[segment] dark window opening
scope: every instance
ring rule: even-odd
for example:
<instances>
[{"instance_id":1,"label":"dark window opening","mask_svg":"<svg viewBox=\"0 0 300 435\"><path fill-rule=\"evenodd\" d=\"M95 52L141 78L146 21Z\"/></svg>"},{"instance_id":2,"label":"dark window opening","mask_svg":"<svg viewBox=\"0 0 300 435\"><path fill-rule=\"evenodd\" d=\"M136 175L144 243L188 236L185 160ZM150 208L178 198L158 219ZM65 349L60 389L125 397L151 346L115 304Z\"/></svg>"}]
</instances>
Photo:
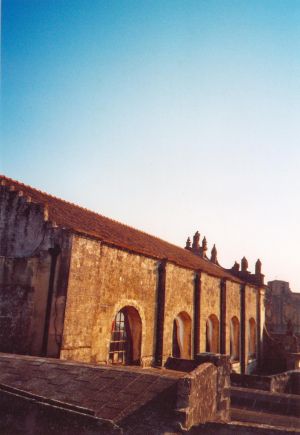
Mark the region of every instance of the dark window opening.
<instances>
[{"instance_id":1,"label":"dark window opening","mask_svg":"<svg viewBox=\"0 0 300 435\"><path fill-rule=\"evenodd\" d=\"M142 327L142 323L138 311L132 307L125 307L117 313L112 325L111 340L109 350L109 362L113 364L120 364L125 365L134 364L139 365L141 361L141 349Z\"/></svg>"}]
</instances>

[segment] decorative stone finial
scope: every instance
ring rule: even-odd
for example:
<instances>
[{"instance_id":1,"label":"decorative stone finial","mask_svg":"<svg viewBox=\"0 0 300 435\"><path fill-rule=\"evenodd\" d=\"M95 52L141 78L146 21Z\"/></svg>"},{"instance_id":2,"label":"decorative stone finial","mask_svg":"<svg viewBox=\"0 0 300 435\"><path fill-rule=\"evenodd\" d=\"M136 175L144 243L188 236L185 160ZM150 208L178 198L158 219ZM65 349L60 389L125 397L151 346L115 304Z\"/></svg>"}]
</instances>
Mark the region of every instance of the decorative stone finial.
<instances>
[{"instance_id":1,"label":"decorative stone finial","mask_svg":"<svg viewBox=\"0 0 300 435\"><path fill-rule=\"evenodd\" d=\"M185 249L186 249L190 250L191 248L191 241L190 237L188 237L186 243Z\"/></svg>"},{"instance_id":2,"label":"decorative stone finial","mask_svg":"<svg viewBox=\"0 0 300 435\"><path fill-rule=\"evenodd\" d=\"M240 268L240 264L239 263L235 261L234 266L233 264L232 270L234 273L238 273Z\"/></svg>"},{"instance_id":3,"label":"decorative stone finial","mask_svg":"<svg viewBox=\"0 0 300 435\"><path fill-rule=\"evenodd\" d=\"M256 262L255 267L255 275L261 275L261 272L262 264L259 258Z\"/></svg>"},{"instance_id":4,"label":"decorative stone finial","mask_svg":"<svg viewBox=\"0 0 300 435\"><path fill-rule=\"evenodd\" d=\"M248 262L246 258L244 257L246 256L244 256L241 261L241 271L243 272L247 272L248 266Z\"/></svg>"},{"instance_id":5,"label":"decorative stone finial","mask_svg":"<svg viewBox=\"0 0 300 435\"><path fill-rule=\"evenodd\" d=\"M207 241L205 235L202 241L202 245L200 251L201 256L204 258L206 257L207 247Z\"/></svg>"},{"instance_id":6,"label":"decorative stone finial","mask_svg":"<svg viewBox=\"0 0 300 435\"><path fill-rule=\"evenodd\" d=\"M214 262L212 263L217 264L217 250L215 244L214 244L212 249L211 252L211 262Z\"/></svg>"},{"instance_id":7,"label":"decorative stone finial","mask_svg":"<svg viewBox=\"0 0 300 435\"><path fill-rule=\"evenodd\" d=\"M200 240L200 234L197 230L193 237L193 241L192 248L194 251L198 251L200 246L199 242Z\"/></svg>"}]
</instances>

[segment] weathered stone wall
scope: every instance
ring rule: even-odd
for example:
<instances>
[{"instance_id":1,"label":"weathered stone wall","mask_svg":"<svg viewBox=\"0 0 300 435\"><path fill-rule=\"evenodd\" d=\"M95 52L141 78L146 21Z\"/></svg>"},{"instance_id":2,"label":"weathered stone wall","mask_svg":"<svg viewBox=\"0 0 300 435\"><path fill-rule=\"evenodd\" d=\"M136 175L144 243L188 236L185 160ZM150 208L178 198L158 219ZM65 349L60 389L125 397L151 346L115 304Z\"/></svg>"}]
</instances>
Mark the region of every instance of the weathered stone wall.
<instances>
[{"instance_id":1,"label":"weathered stone wall","mask_svg":"<svg viewBox=\"0 0 300 435\"><path fill-rule=\"evenodd\" d=\"M257 289L257 291L258 296L259 294L258 301L260 301L260 304L258 308L260 308L260 332L259 330L260 338L259 343L261 355L263 352L263 337L265 326L266 319L265 314L266 295L266 291L265 288L261 288Z\"/></svg>"},{"instance_id":2,"label":"weathered stone wall","mask_svg":"<svg viewBox=\"0 0 300 435\"><path fill-rule=\"evenodd\" d=\"M300 399L299 395L273 392L235 387L231 387L231 402L233 407L236 407L248 409L252 409L257 411L292 416L299 417L300 403Z\"/></svg>"},{"instance_id":3,"label":"weathered stone wall","mask_svg":"<svg viewBox=\"0 0 300 435\"><path fill-rule=\"evenodd\" d=\"M292 394L296 394L300 395L300 372L299 370L295 370L290 373L290 381L289 390Z\"/></svg>"},{"instance_id":4,"label":"weathered stone wall","mask_svg":"<svg viewBox=\"0 0 300 435\"><path fill-rule=\"evenodd\" d=\"M68 286L68 296L66 305L63 343L61 353L61 358L66 358L71 357L76 360L89 362L91 358L92 337L94 317L97 304L98 289L100 288L100 251L101 247L100 242L77 236L73 236L72 250Z\"/></svg>"},{"instance_id":5,"label":"weathered stone wall","mask_svg":"<svg viewBox=\"0 0 300 435\"><path fill-rule=\"evenodd\" d=\"M295 381L295 377L291 376L292 372L283 372L283 373L276 375L270 376L271 380L270 389L271 392L284 393L286 393L297 394L293 391L292 386L293 382L291 381Z\"/></svg>"},{"instance_id":6,"label":"weathered stone wall","mask_svg":"<svg viewBox=\"0 0 300 435\"><path fill-rule=\"evenodd\" d=\"M64 338L61 354L61 358L107 363L111 336L112 323L118 311L125 307L134 307L139 313L142 324L141 364L151 366L155 354L158 278L158 261L125 251L79 235L74 235L73 239L68 288L68 298L65 317ZM190 355L193 354L194 306L195 272L167 263L166 268L163 344L163 363L172 355L173 323L177 315L183 312L189 317L191 326ZM201 273L200 326L200 350L206 351L206 322L209 316L214 313L220 321L220 300L221 284L220 279ZM240 284L227 281L226 320L226 353L230 352L230 320L234 315L240 320ZM245 331L246 361L248 356L249 318L257 319L257 303L256 290L252 287L246 286L246 318Z\"/></svg>"},{"instance_id":7,"label":"weathered stone wall","mask_svg":"<svg viewBox=\"0 0 300 435\"><path fill-rule=\"evenodd\" d=\"M231 381L231 385L241 387L248 388L252 388L260 390L269 391L271 390L271 386L272 378L271 376L265 376L255 375L245 374L231 373L230 377Z\"/></svg>"},{"instance_id":8,"label":"weathered stone wall","mask_svg":"<svg viewBox=\"0 0 300 435\"><path fill-rule=\"evenodd\" d=\"M178 382L177 397L177 411L181 425L184 430L190 429L192 426L204 423L204 422L216 419L217 407L217 369L213 364L205 363L200 365Z\"/></svg>"},{"instance_id":9,"label":"weathered stone wall","mask_svg":"<svg viewBox=\"0 0 300 435\"><path fill-rule=\"evenodd\" d=\"M191 323L191 327L193 324L194 276L194 271L184 269L171 264L167 264L166 269L165 307L164 333L163 348L164 362L172 353L173 323L176 317L179 313L184 312L189 316ZM191 348L193 342L191 333Z\"/></svg>"},{"instance_id":10,"label":"weathered stone wall","mask_svg":"<svg viewBox=\"0 0 300 435\"><path fill-rule=\"evenodd\" d=\"M178 413L181 423L181 427L186 429L192 426L211 420L224 422L230 420L230 372L231 368L229 356L225 355L209 353L202 353L195 356L193 360L170 357L166 363L166 368L181 372L186 372L190 373L186 377L181 379L178 385L177 400Z\"/></svg>"},{"instance_id":11,"label":"weathered stone wall","mask_svg":"<svg viewBox=\"0 0 300 435\"><path fill-rule=\"evenodd\" d=\"M62 342L64 323L65 310L67 297L67 291L69 272L72 241L72 235L67 231L55 230L51 242L51 246L59 246L60 252L57 258L53 283L54 288L52 301L51 304L49 329L48 340L47 356L58 357L60 352ZM32 325L32 335L39 327L37 322ZM41 315L46 307L40 306L39 308ZM40 287L40 283L38 280L35 285L38 290ZM49 289L48 287L47 294Z\"/></svg>"},{"instance_id":12,"label":"weathered stone wall","mask_svg":"<svg viewBox=\"0 0 300 435\"><path fill-rule=\"evenodd\" d=\"M220 323L220 279L208 275L202 272L201 277L201 289L200 312L200 352L206 352L206 324L208 317L212 314L216 315Z\"/></svg>"},{"instance_id":13,"label":"weathered stone wall","mask_svg":"<svg viewBox=\"0 0 300 435\"><path fill-rule=\"evenodd\" d=\"M29 335L31 319L33 315L34 295L34 288L32 284L32 279L33 271L36 267L36 260L31 258L31 261L21 259L18 261L1 257L0 260L0 280L1 284L0 301L0 349L4 352L17 352L26 353L30 347ZM15 282L15 277L18 277L18 283Z\"/></svg>"},{"instance_id":14,"label":"weathered stone wall","mask_svg":"<svg viewBox=\"0 0 300 435\"><path fill-rule=\"evenodd\" d=\"M8 257L31 257L44 241L45 231L44 208L39 204L31 203L27 198L22 196L18 192L10 190L7 186L0 186L0 255Z\"/></svg>"},{"instance_id":15,"label":"weathered stone wall","mask_svg":"<svg viewBox=\"0 0 300 435\"><path fill-rule=\"evenodd\" d=\"M58 357L61 349L61 357L80 360L107 363L112 324L118 311L125 307L132 307L138 312L142 326L141 364L151 365L155 354L157 364L164 363L172 353L174 319L181 313L188 319L190 331L190 343L185 344L185 357L192 357L195 352L206 351L206 321L213 313L221 322L221 280L202 272L198 292L194 292L200 281L194 279L197 272L166 262L164 274L159 267L161 260L148 258L101 242L56 226L55 222L48 222L47 205L33 203L21 193L1 184L0 194L0 350ZM235 315L240 321L241 299L240 284L226 280L226 315L222 314L226 321L226 354L230 352L230 320ZM246 286L245 356L247 361L249 326L249 318L257 318L256 296L254 287ZM261 332L263 325L264 307L261 303ZM161 311L157 310L158 301L161 301ZM199 313L195 313L195 300ZM197 329L195 334L195 317Z\"/></svg>"},{"instance_id":16,"label":"weathered stone wall","mask_svg":"<svg viewBox=\"0 0 300 435\"><path fill-rule=\"evenodd\" d=\"M274 375L269 377L271 381L270 386L270 392L284 393L300 395L300 370L293 370Z\"/></svg>"},{"instance_id":17,"label":"weathered stone wall","mask_svg":"<svg viewBox=\"0 0 300 435\"><path fill-rule=\"evenodd\" d=\"M230 360L228 355L224 355L208 353L203 353L196 356L196 362L201 364L206 363L212 363L216 367L217 371L216 401L216 414L214 420L225 421L229 421L230 417L230 375L231 367Z\"/></svg>"},{"instance_id":18,"label":"weathered stone wall","mask_svg":"<svg viewBox=\"0 0 300 435\"><path fill-rule=\"evenodd\" d=\"M266 311L266 324L269 332L284 334L287 329L287 323L290 321L292 325L294 333L300 335L300 293L296 293L292 292L289 286L289 283L281 280L275 280L268 283Z\"/></svg>"},{"instance_id":19,"label":"weathered stone wall","mask_svg":"<svg viewBox=\"0 0 300 435\"><path fill-rule=\"evenodd\" d=\"M42 351L46 309L48 302L49 283L52 258L48 250L56 245L60 246L60 253L57 258L55 271L53 267L53 291L50 303L49 330L46 354L53 356L58 355L62 330L66 283L68 276L68 262L70 246L70 237L68 232L54 227L51 222L47 222L47 214L42 204L34 204L20 193L10 189L6 186L0 186L0 346L0 351L40 355Z\"/></svg>"},{"instance_id":20,"label":"weathered stone wall","mask_svg":"<svg viewBox=\"0 0 300 435\"><path fill-rule=\"evenodd\" d=\"M157 262L151 259L124 251L104 246L103 246L101 262L101 269L100 273L101 277L100 291L98 294L98 309L94 323L93 346L93 352L92 356L98 361L107 361L109 345L112 323L118 311L126 306L133 306L138 312L142 322L141 364L146 365L151 365L154 351L154 334L155 326L157 279Z\"/></svg>"},{"instance_id":21,"label":"weathered stone wall","mask_svg":"<svg viewBox=\"0 0 300 435\"><path fill-rule=\"evenodd\" d=\"M241 311L240 302L240 284L230 281L226 281L226 296L227 294L226 303L226 354L230 354L230 322L232 317L236 316L240 323L240 309Z\"/></svg>"},{"instance_id":22,"label":"weathered stone wall","mask_svg":"<svg viewBox=\"0 0 300 435\"><path fill-rule=\"evenodd\" d=\"M157 262L153 260L118 249L102 245L97 241L74 235L70 269L63 345L60 357L67 359L75 359L81 361L95 361L104 363L108 361L109 346L111 335L112 324L118 311L127 306L132 306L138 311L142 322L142 338L141 359L143 364L148 365L152 363L154 347L155 309L157 285Z\"/></svg>"},{"instance_id":23,"label":"weathered stone wall","mask_svg":"<svg viewBox=\"0 0 300 435\"><path fill-rule=\"evenodd\" d=\"M297 370L292 370L269 376L253 375L231 373L230 377L232 386L241 387L278 393L296 394L300 395L300 372Z\"/></svg>"},{"instance_id":24,"label":"weathered stone wall","mask_svg":"<svg viewBox=\"0 0 300 435\"><path fill-rule=\"evenodd\" d=\"M255 325L257 325L257 291L254 287L246 286L245 293L245 355L246 369L249 362L249 352L250 326L249 322L251 318L255 320ZM255 369L256 364L254 366L252 362L252 369ZM256 342L258 346L259 340L257 337ZM257 350L256 353L257 356Z\"/></svg>"},{"instance_id":25,"label":"weathered stone wall","mask_svg":"<svg viewBox=\"0 0 300 435\"><path fill-rule=\"evenodd\" d=\"M289 435L294 434L299 432L292 428L268 426L265 424L256 424L237 422L229 423L209 422L190 431L192 435L257 435ZM273 422L269 422L270 424Z\"/></svg>"}]
</instances>

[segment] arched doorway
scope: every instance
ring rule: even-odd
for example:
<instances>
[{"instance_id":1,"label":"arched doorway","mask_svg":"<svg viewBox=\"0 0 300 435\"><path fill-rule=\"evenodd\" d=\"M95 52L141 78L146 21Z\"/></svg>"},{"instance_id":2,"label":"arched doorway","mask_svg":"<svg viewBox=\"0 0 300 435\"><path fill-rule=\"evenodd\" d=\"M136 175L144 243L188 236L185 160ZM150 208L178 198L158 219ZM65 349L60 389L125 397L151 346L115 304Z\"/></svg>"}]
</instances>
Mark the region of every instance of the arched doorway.
<instances>
[{"instance_id":1,"label":"arched doorway","mask_svg":"<svg viewBox=\"0 0 300 435\"><path fill-rule=\"evenodd\" d=\"M134 307L126 306L119 311L116 315L112 325L111 338L109 352L109 362L113 364L120 364L127 365L131 364L136 365L140 364L141 354L142 322L138 312Z\"/></svg>"},{"instance_id":2,"label":"arched doorway","mask_svg":"<svg viewBox=\"0 0 300 435\"><path fill-rule=\"evenodd\" d=\"M238 318L235 316L231 318L230 327L230 356L232 361L239 361L240 353L240 331L239 322Z\"/></svg>"},{"instance_id":3,"label":"arched doorway","mask_svg":"<svg viewBox=\"0 0 300 435\"><path fill-rule=\"evenodd\" d=\"M189 315L185 312L180 312L176 317L173 322L173 338L172 355L177 358L190 359L191 357L191 319Z\"/></svg>"},{"instance_id":4,"label":"arched doorway","mask_svg":"<svg viewBox=\"0 0 300 435\"><path fill-rule=\"evenodd\" d=\"M216 315L212 314L208 317L206 324L206 352L210 352L217 353L219 352L219 321Z\"/></svg>"},{"instance_id":5,"label":"arched doorway","mask_svg":"<svg viewBox=\"0 0 300 435\"><path fill-rule=\"evenodd\" d=\"M250 318L249 323L249 333L248 340L249 338L248 349L248 359L255 359L256 355L256 323L254 319L255 318Z\"/></svg>"}]
</instances>

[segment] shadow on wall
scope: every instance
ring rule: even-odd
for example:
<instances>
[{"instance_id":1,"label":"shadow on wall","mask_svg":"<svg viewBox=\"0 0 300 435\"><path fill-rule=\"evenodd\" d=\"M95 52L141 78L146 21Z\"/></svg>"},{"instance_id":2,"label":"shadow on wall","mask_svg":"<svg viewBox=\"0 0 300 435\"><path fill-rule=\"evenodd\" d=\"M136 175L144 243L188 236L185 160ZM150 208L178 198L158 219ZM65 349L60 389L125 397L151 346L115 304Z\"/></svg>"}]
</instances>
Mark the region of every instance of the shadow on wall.
<instances>
[{"instance_id":1,"label":"shadow on wall","mask_svg":"<svg viewBox=\"0 0 300 435\"><path fill-rule=\"evenodd\" d=\"M206 352L219 353L219 321L216 315L212 314L208 317L206 324Z\"/></svg>"},{"instance_id":2,"label":"shadow on wall","mask_svg":"<svg viewBox=\"0 0 300 435\"><path fill-rule=\"evenodd\" d=\"M191 357L191 328L192 324L190 316L185 312L180 312L174 320L173 325L173 347L172 351L173 357L177 358L190 359Z\"/></svg>"}]
</instances>

